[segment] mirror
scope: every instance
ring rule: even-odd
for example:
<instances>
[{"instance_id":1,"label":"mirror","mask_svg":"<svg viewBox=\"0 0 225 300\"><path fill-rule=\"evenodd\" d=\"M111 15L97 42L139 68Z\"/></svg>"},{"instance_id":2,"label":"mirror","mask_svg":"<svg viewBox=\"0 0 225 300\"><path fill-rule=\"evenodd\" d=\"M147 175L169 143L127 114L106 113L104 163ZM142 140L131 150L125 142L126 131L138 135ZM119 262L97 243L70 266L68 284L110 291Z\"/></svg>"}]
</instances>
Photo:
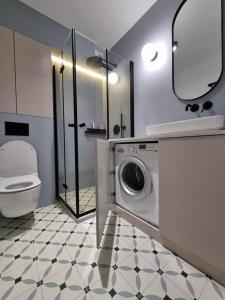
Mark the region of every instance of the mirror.
<instances>
[{"instance_id":1,"label":"mirror","mask_svg":"<svg viewBox=\"0 0 225 300\"><path fill-rule=\"evenodd\" d=\"M176 13L173 23L173 88L177 97L182 100L191 100L199 98L208 93L218 84L222 71L222 0L184 0Z\"/></svg>"}]
</instances>

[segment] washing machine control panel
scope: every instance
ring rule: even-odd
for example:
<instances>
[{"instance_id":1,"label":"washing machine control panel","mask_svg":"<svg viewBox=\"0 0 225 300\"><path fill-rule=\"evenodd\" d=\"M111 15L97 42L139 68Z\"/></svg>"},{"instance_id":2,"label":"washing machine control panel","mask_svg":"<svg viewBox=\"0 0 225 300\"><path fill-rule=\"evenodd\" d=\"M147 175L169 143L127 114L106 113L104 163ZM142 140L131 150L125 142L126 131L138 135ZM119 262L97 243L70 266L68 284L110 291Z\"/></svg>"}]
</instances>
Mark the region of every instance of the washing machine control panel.
<instances>
[{"instance_id":1,"label":"washing machine control panel","mask_svg":"<svg viewBox=\"0 0 225 300\"><path fill-rule=\"evenodd\" d=\"M122 145L118 146L116 152L119 153L132 154L136 154L142 152L158 152L158 143L144 143L138 144L134 143L136 144L130 144Z\"/></svg>"},{"instance_id":2,"label":"washing machine control panel","mask_svg":"<svg viewBox=\"0 0 225 300\"><path fill-rule=\"evenodd\" d=\"M143 144L139 144L138 146L138 150L141 151L147 151L158 152L158 143L147 143Z\"/></svg>"}]
</instances>

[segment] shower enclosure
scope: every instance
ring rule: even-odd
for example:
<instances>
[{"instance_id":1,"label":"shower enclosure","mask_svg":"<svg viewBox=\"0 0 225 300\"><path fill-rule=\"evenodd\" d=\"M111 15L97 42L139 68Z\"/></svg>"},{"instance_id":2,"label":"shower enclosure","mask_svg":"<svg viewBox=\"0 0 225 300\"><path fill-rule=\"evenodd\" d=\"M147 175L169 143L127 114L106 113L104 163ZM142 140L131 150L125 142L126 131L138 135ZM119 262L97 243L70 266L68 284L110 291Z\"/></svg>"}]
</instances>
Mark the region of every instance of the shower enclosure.
<instances>
[{"instance_id":1,"label":"shower enclosure","mask_svg":"<svg viewBox=\"0 0 225 300\"><path fill-rule=\"evenodd\" d=\"M100 47L88 39L72 30L69 36L65 47L61 53L52 53L53 71L54 107L56 174L56 190L57 196L77 218L91 212L95 211L96 206L95 187L96 149L96 139L103 139L133 136L133 127L133 82L132 63L124 60L114 53ZM110 74L115 72L118 76L118 83L110 84ZM117 131L114 130L116 125Z\"/></svg>"}]
</instances>

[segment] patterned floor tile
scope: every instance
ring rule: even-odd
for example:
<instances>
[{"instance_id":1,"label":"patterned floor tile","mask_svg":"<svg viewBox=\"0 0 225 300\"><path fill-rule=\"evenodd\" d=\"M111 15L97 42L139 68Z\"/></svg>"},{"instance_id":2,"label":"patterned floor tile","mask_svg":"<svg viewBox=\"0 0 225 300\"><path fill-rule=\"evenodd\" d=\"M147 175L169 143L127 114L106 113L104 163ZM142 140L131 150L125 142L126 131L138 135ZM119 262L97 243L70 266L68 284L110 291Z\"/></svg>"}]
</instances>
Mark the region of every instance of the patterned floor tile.
<instances>
[{"instance_id":1,"label":"patterned floor tile","mask_svg":"<svg viewBox=\"0 0 225 300\"><path fill-rule=\"evenodd\" d=\"M8 237L10 233L13 232L13 229L11 228L6 227L8 228L1 228L0 233L0 239L3 239L7 237L7 235Z\"/></svg>"},{"instance_id":2,"label":"patterned floor tile","mask_svg":"<svg viewBox=\"0 0 225 300\"><path fill-rule=\"evenodd\" d=\"M7 254L8 256L12 256L16 258L18 256L22 257L23 256L27 256L33 258L34 252L33 254L33 249L32 244L28 241L23 241L17 240L12 243L11 243L5 247L3 254L3 255Z\"/></svg>"},{"instance_id":3,"label":"patterned floor tile","mask_svg":"<svg viewBox=\"0 0 225 300\"><path fill-rule=\"evenodd\" d=\"M60 232L68 233L73 232L75 232L77 225L75 222L71 223L66 222L65 224L63 221L63 224L58 223L61 225L60 230ZM54 222L53 225L54 227L54 224L57 222Z\"/></svg>"},{"instance_id":4,"label":"patterned floor tile","mask_svg":"<svg viewBox=\"0 0 225 300\"><path fill-rule=\"evenodd\" d=\"M208 281L205 288L204 289L199 299L202 300L212 300L210 299L217 300L224 300L225 298L225 288L219 284L217 283L213 280L208 280Z\"/></svg>"},{"instance_id":5,"label":"patterned floor tile","mask_svg":"<svg viewBox=\"0 0 225 300\"><path fill-rule=\"evenodd\" d=\"M82 213L89 211L96 208L96 204L95 187L88 187L86 188L81 188L79 192L79 212ZM77 207L76 206L76 195L75 191L71 191L66 193L66 199L64 194L61 195L61 197L73 208Z\"/></svg>"},{"instance_id":6,"label":"patterned floor tile","mask_svg":"<svg viewBox=\"0 0 225 300\"><path fill-rule=\"evenodd\" d=\"M139 292L138 295L137 299L160 300L188 300L192 299L183 291L175 285L169 280L164 276L158 275L153 281L143 292Z\"/></svg>"},{"instance_id":7,"label":"patterned floor tile","mask_svg":"<svg viewBox=\"0 0 225 300\"><path fill-rule=\"evenodd\" d=\"M135 288L135 290L140 291L144 290L153 280L153 279L159 275L158 271L158 267L155 262L153 257L151 262L152 263L147 263L145 259L140 255L138 253L134 253L134 254L130 256L126 259L117 265L115 265L124 278L127 280L131 287ZM153 254L148 255L153 256Z\"/></svg>"},{"instance_id":8,"label":"patterned floor tile","mask_svg":"<svg viewBox=\"0 0 225 300\"><path fill-rule=\"evenodd\" d=\"M110 265L109 265L105 263L105 259L106 258L102 259L102 255L100 251L96 249L94 253L93 251L90 255L83 257L77 257L76 261L74 262L76 267L84 282L87 285L93 284L100 280L103 277L109 276L110 270L110 269L113 270Z\"/></svg>"},{"instance_id":9,"label":"patterned floor tile","mask_svg":"<svg viewBox=\"0 0 225 300\"><path fill-rule=\"evenodd\" d=\"M56 232L46 231L46 229L42 229L44 230L32 230L33 238L33 240L34 238L36 243L39 242L45 243L50 242L53 237L54 237L55 233Z\"/></svg>"},{"instance_id":10,"label":"patterned floor tile","mask_svg":"<svg viewBox=\"0 0 225 300\"><path fill-rule=\"evenodd\" d=\"M31 241L32 239L32 234L31 230L23 229L19 228L15 228L4 238L8 240L12 240L16 241L14 240L27 241Z\"/></svg>"},{"instance_id":11,"label":"patterned floor tile","mask_svg":"<svg viewBox=\"0 0 225 300\"><path fill-rule=\"evenodd\" d=\"M51 299L74 299L83 294L84 293L84 289L85 287L83 282L78 271L77 271L75 266L70 265L59 272L51 276L44 280L40 283L41 285L44 299L48 300Z\"/></svg>"},{"instance_id":12,"label":"patterned floor tile","mask_svg":"<svg viewBox=\"0 0 225 300\"><path fill-rule=\"evenodd\" d=\"M39 230L45 229L51 224L50 221L44 220L36 220L32 227L34 229L41 229Z\"/></svg>"},{"instance_id":13,"label":"patterned floor tile","mask_svg":"<svg viewBox=\"0 0 225 300\"><path fill-rule=\"evenodd\" d=\"M169 261L171 261L174 257L174 256L171 251L164 247L159 243L153 239L148 239L147 241L142 244L138 247L139 254L147 261L151 263L154 261L154 263L159 267L157 268L161 269L167 265ZM152 255L153 253L153 257Z\"/></svg>"},{"instance_id":14,"label":"patterned floor tile","mask_svg":"<svg viewBox=\"0 0 225 300\"><path fill-rule=\"evenodd\" d=\"M8 255L2 256L1 254L0 259L0 274L4 272L13 265L14 265L15 261L15 260L14 256L10 255Z\"/></svg>"},{"instance_id":15,"label":"patterned floor tile","mask_svg":"<svg viewBox=\"0 0 225 300\"><path fill-rule=\"evenodd\" d=\"M0 226L1 228L8 225L8 224L12 223L15 219L3 218L3 216L0 220Z\"/></svg>"},{"instance_id":16,"label":"patterned floor tile","mask_svg":"<svg viewBox=\"0 0 225 300\"><path fill-rule=\"evenodd\" d=\"M136 293L135 289L133 289L119 272L118 270L114 270L108 274L108 276L104 275L106 274L105 272L101 275L103 275L99 281L93 284L89 284L87 288L87 289L91 290L89 292L92 298L92 299L96 300L101 299L116 299L120 300L125 299L136 299Z\"/></svg>"},{"instance_id":17,"label":"patterned floor tile","mask_svg":"<svg viewBox=\"0 0 225 300\"><path fill-rule=\"evenodd\" d=\"M96 217L85 217L76 223L60 204L55 204L44 208L38 209L33 213L19 218L12 219L0 218L0 232L2 232L2 239L0 239L0 299L33 299L38 300L47 299L89 299L149 299L153 300L188 299L213 300L225 300L225 292L223 287L211 280L182 260L173 255L170 251L112 212L109 213L100 250L96 249ZM84 203L86 204L93 195L87 188L83 193L86 197Z\"/></svg>"},{"instance_id":18,"label":"patterned floor tile","mask_svg":"<svg viewBox=\"0 0 225 300\"><path fill-rule=\"evenodd\" d=\"M32 260L29 264L21 265L18 267L8 270L2 274L1 273L0 284L0 298L1 300L8 299L12 299L16 297L30 289L35 286L38 281L38 277L37 270L35 265Z\"/></svg>"},{"instance_id":19,"label":"patterned floor tile","mask_svg":"<svg viewBox=\"0 0 225 300\"><path fill-rule=\"evenodd\" d=\"M14 299L19 300L42 300L43 298L42 290L41 287L36 287L35 285L35 287L28 290L24 293L23 293L20 295L15 297ZM50 300L49 298L48 300Z\"/></svg>"},{"instance_id":20,"label":"patterned floor tile","mask_svg":"<svg viewBox=\"0 0 225 300\"><path fill-rule=\"evenodd\" d=\"M165 276L169 279L175 284L181 288L188 294L193 298L198 299L202 291L205 286L207 281L207 277L205 275L189 264L185 262L185 261L178 257L174 257L163 270Z\"/></svg>"},{"instance_id":21,"label":"patterned floor tile","mask_svg":"<svg viewBox=\"0 0 225 300\"><path fill-rule=\"evenodd\" d=\"M70 256L69 255L65 248L65 247L58 246L60 247L52 246L45 251L45 250L39 254L36 258L35 263L36 263L39 276L39 280L42 280L62 270L67 266L70 266L71 264Z\"/></svg>"},{"instance_id":22,"label":"patterned floor tile","mask_svg":"<svg viewBox=\"0 0 225 300\"><path fill-rule=\"evenodd\" d=\"M124 260L134 252L133 249L134 248L131 248L124 242L122 238L112 235L105 235L100 246L101 246L101 251L103 254L103 256L107 258L109 264L113 265L116 263L118 263Z\"/></svg>"}]
</instances>

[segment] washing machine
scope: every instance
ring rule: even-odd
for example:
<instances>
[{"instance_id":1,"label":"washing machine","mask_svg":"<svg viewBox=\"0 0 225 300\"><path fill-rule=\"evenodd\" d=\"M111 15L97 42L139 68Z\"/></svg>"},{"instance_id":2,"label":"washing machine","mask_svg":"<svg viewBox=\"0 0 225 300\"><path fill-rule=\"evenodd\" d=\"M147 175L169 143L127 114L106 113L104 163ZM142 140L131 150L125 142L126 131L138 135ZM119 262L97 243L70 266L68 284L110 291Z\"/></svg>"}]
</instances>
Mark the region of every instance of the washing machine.
<instances>
[{"instance_id":1,"label":"washing machine","mask_svg":"<svg viewBox=\"0 0 225 300\"><path fill-rule=\"evenodd\" d=\"M157 227L159 226L159 186L158 179L159 181L158 168L158 142L150 142L146 143L138 143L116 144L115 147L115 165L116 203L123 208Z\"/></svg>"}]
</instances>

